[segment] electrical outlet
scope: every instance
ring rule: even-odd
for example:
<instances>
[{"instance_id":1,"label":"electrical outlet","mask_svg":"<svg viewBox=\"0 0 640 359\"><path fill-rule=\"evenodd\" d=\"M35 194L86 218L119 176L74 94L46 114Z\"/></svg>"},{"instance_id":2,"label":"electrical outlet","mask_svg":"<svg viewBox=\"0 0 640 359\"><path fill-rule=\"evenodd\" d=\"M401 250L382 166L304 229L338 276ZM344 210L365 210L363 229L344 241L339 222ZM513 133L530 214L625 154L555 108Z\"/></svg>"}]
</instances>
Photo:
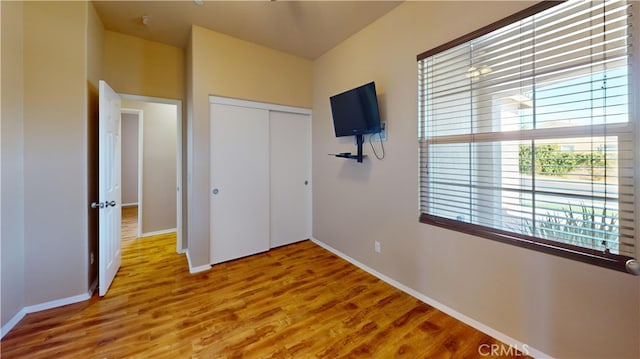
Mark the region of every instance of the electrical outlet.
<instances>
[{"instance_id":1,"label":"electrical outlet","mask_svg":"<svg viewBox=\"0 0 640 359\"><path fill-rule=\"evenodd\" d=\"M381 133L380 131L379 135L373 135L375 136L374 139L375 141L375 139L383 141L387 141L387 123L383 121L382 123L381 121Z\"/></svg>"},{"instance_id":2,"label":"electrical outlet","mask_svg":"<svg viewBox=\"0 0 640 359\"><path fill-rule=\"evenodd\" d=\"M95 258L94 259L94 254L92 251L90 254L90 263L91 265L94 264Z\"/></svg>"},{"instance_id":3,"label":"electrical outlet","mask_svg":"<svg viewBox=\"0 0 640 359\"><path fill-rule=\"evenodd\" d=\"M376 253L380 253L381 251L381 246L380 242L376 241L374 243L374 249Z\"/></svg>"}]
</instances>

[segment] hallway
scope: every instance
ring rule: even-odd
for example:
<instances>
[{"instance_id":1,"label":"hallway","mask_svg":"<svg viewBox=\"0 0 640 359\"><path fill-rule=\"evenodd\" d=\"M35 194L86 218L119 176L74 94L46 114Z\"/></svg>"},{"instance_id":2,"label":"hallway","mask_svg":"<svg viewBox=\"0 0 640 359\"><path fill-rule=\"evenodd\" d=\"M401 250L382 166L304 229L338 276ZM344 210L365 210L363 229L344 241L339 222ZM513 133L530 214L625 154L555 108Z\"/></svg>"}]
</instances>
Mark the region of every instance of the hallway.
<instances>
[{"instance_id":1,"label":"hallway","mask_svg":"<svg viewBox=\"0 0 640 359\"><path fill-rule=\"evenodd\" d=\"M122 210L121 229L122 227L121 233L123 245L128 241L133 240L137 238L138 220L138 206L133 206L131 207L123 207Z\"/></svg>"}]
</instances>

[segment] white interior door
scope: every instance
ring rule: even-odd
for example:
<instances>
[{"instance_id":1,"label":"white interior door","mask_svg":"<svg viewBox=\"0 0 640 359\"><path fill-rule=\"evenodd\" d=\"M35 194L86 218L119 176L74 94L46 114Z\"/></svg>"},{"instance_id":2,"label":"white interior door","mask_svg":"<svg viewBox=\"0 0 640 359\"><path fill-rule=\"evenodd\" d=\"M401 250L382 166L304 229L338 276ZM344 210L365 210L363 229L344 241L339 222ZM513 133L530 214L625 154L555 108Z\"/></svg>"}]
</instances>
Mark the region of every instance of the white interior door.
<instances>
[{"instance_id":1,"label":"white interior door","mask_svg":"<svg viewBox=\"0 0 640 359\"><path fill-rule=\"evenodd\" d=\"M270 242L271 248L292 243L311 238L311 156L310 152L311 144L311 115L274 111L270 111L270 169L271 211Z\"/></svg>"},{"instance_id":2,"label":"white interior door","mask_svg":"<svg viewBox=\"0 0 640 359\"><path fill-rule=\"evenodd\" d=\"M211 141L210 172L210 260L214 264L269 250L269 115L267 110L218 104L211 104L210 111L211 116L210 137Z\"/></svg>"},{"instance_id":3,"label":"white interior door","mask_svg":"<svg viewBox=\"0 0 640 359\"><path fill-rule=\"evenodd\" d=\"M106 82L100 80L99 87L99 202L91 205L99 209L99 295L104 297L121 264L121 147L121 97L113 91Z\"/></svg>"}]
</instances>

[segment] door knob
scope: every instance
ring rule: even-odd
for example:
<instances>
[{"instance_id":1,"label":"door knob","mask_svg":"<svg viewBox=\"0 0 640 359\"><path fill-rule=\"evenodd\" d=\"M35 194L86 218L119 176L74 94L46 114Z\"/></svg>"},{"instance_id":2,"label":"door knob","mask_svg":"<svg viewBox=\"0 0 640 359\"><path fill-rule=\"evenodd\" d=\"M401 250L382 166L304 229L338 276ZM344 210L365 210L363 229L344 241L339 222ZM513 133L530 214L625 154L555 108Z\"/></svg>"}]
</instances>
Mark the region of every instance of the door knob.
<instances>
[{"instance_id":1,"label":"door knob","mask_svg":"<svg viewBox=\"0 0 640 359\"><path fill-rule=\"evenodd\" d=\"M212 191L213 194L216 195L220 192L219 191L217 188L214 188Z\"/></svg>"},{"instance_id":2,"label":"door knob","mask_svg":"<svg viewBox=\"0 0 640 359\"><path fill-rule=\"evenodd\" d=\"M104 208L104 203L102 202L92 202L91 204L91 208L96 209Z\"/></svg>"}]
</instances>

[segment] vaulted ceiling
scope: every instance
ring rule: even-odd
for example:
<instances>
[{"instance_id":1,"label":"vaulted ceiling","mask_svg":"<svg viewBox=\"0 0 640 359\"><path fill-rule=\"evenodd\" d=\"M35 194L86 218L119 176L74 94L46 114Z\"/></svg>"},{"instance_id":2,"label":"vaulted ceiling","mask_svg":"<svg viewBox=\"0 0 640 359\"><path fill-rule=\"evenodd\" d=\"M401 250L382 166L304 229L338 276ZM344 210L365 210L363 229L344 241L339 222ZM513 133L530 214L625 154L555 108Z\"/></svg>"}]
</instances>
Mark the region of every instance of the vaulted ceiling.
<instances>
[{"instance_id":1,"label":"vaulted ceiling","mask_svg":"<svg viewBox=\"0 0 640 359\"><path fill-rule=\"evenodd\" d=\"M204 1L199 5L193 1L94 1L95 7L106 29L184 48L187 42L190 29L192 24L302 57L310 59L314 59L385 14L401 3L400 1ZM143 16L148 20L143 23Z\"/></svg>"}]
</instances>

